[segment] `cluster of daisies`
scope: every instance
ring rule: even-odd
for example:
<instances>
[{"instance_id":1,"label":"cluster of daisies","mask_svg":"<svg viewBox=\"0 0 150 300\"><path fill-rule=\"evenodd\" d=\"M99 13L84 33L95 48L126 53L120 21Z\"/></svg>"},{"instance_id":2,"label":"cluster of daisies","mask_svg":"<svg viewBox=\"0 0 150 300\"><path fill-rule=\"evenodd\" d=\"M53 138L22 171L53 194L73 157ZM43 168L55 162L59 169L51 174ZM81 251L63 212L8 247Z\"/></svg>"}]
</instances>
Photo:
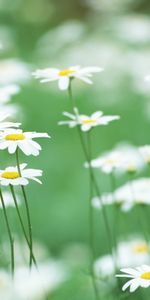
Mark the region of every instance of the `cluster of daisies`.
<instances>
[{"instance_id":1,"label":"cluster of daisies","mask_svg":"<svg viewBox=\"0 0 150 300\"><path fill-rule=\"evenodd\" d=\"M6 207L13 204L15 206L16 210L24 236L30 251L30 266L31 268L33 261L36 266L36 260L33 253L32 228L29 208L27 194L26 196L25 186L28 185L30 180L33 180L39 183L42 183L39 179L42 175L42 170L36 169L32 169L27 167L27 163L20 163L19 152L23 152L27 156L31 155L38 156L41 150L41 146L35 140L36 138L40 138L42 137L47 138L51 137L46 133L26 132L19 128L22 124L8 121L9 115L2 112L1 110L0 119L0 150L7 150L10 155L14 155L14 166L8 166L5 168L0 170L0 196L1 208L3 209L8 235L10 241L11 259L11 270L13 277L15 270L15 256L14 239L13 234L11 229L11 225L8 217ZM27 217L28 223L28 234L24 222L20 212L18 198L15 188L15 186L20 186L25 203ZM5 187L5 190L2 188Z\"/></svg>"},{"instance_id":2,"label":"cluster of daisies","mask_svg":"<svg viewBox=\"0 0 150 300\"><path fill-rule=\"evenodd\" d=\"M90 150L86 146L82 137L82 133L79 134L85 155L86 160L85 167L90 170L91 182L93 184L93 188L97 192L96 196L91 199L91 206L103 210L105 205L112 204L116 204L123 209L122 210L127 211L132 208L135 204L150 204L150 180L147 178L134 179L134 175L136 174L146 166L149 166L150 162L150 145L142 146L138 148L127 145L122 145L117 147L113 150L105 153L96 159L92 160L90 156ZM72 82L77 79L82 81L88 84L92 84L92 78L93 74L103 71L103 68L93 67L82 68L79 66L73 66L66 69L47 68L43 70L39 69L32 74L43 83L48 83L54 81L58 81L58 86L60 90L67 90L72 106L72 112L64 112L63 114L67 119L59 122L59 125L67 125L71 128L78 127L79 131L84 132L91 132L95 126L108 125L111 121L119 120L120 116L116 115L105 116L102 111L98 111L89 116L84 114L80 114L72 93ZM144 287L150 286L150 267L144 264L148 263L149 249L149 244L147 244L147 240L143 241L133 241L126 245L122 243L115 245L115 249L112 249L112 256L100 257L92 266L91 275L95 274L102 278L104 268L106 274L108 269L112 270L113 275L116 271L116 263L124 274L115 276L120 277L126 277L130 279L123 287L123 291L130 287L130 292L135 291L139 286ZM98 190L98 186L92 169L99 169L104 174L110 177L111 182L113 179L113 190L117 174L126 174L130 180L124 186L117 188L110 193L102 195ZM125 262L125 256L132 259ZM115 250L116 261L114 265L114 251ZM136 263L142 264L140 267L136 267ZM136 257L136 261L133 265L133 261ZM134 268L130 268L131 264ZM94 288L96 291L96 283Z\"/></svg>"}]
</instances>

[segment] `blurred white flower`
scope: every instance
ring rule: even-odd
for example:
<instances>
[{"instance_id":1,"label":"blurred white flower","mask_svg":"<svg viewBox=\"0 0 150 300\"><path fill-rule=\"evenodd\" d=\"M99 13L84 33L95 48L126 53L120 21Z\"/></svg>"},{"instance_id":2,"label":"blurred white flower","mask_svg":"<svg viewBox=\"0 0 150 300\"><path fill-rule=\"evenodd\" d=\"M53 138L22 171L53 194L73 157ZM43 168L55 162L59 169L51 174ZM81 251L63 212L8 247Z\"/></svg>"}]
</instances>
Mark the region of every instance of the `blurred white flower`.
<instances>
[{"instance_id":1,"label":"blurred white flower","mask_svg":"<svg viewBox=\"0 0 150 300\"><path fill-rule=\"evenodd\" d=\"M23 130L17 129L8 129L10 130L6 130L0 134L0 150L3 150L8 148L8 152L11 154L16 152L17 148L20 148L25 155L30 155L37 156L42 148L41 147L37 142L33 141L34 138L39 138L43 137L45 138L49 138L49 135L46 133L26 132L21 131Z\"/></svg>"},{"instance_id":2,"label":"blurred white flower","mask_svg":"<svg viewBox=\"0 0 150 300\"><path fill-rule=\"evenodd\" d=\"M3 198L5 205L5 207L15 207L14 201L12 197L12 194L11 193L7 191L3 191L2 196L3 194ZM20 205L20 196L19 198L17 194L16 196L18 205L19 203ZM2 208L2 205L0 201L0 208Z\"/></svg>"},{"instance_id":3,"label":"blurred white flower","mask_svg":"<svg viewBox=\"0 0 150 300\"><path fill-rule=\"evenodd\" d=\"M120 274L115 276L120 277L131 278L127 282L122 288L123 292L124 291L129 287L130 287L130 292L134 292L138 287L141 287L146 288L150 286L150 266L146 265L142 265L142 266L134 268L127 268L121 269L121 273L122 272L125 274Z\"/></svg>"},{"instance_id":4,"label":"blurred white flower","mask_svg":"<svg viewBox=\"0 0 150 300\"><path fill-rule=\"evenodd\" d=\"M146 75L148 76L145 76L145 81L146 81L150 82L150 75Z\"/></svg>"},{"instance_id":5,"label":"blurred white flower","mask_svg":"<svg viewBox=\"0 0 150 300\"><path fill-rule=\"evenodd\" d=\"M12 185L26 185L28 184L30 179L35 181L41 184L41 182L37 177L43 176L42 175L42 171L37 169L25 169L27 165L26 163L20 165L21 175L20 175L18 171L18 167L8 167L4 170L0 170L0 184L5 186Z\"/></svg>"},{"instance_id":6,"label":"blurred white flower","mask_svg":"<svg viewBox=\"0 0 150 300\"><path fill-rule=\"evenodd\" d=\"M150 164L150 145L145 145L140 147L139 146L139 150L144 159L147 164Z\"/></svg>"},{"instance_id":7,"label":"blurred white flower","mask_svg":"<svg viewBox=\"0 0 150 300\"><path fill-rule=\"evenodd\" d=\"M117 246L116 252L114 252L116 259L116 263L118 268L123 268L132 266L136 267L139 263L140 265L149 263L149 258L150 244L148 244L142 239L144 238L133 238L133 236L130 240L124 241L119 242ZM94 263L94 267L95 275L100 278L111 276L115 273L114 257L110 255L105 255L96 259Z\"/></svg>"},{"instance_id":8,"label":"blurred white flower","mask_svg":"<svg viewBox=\"0 0 150 300\"><path fill-rule=\"evenodd\" d=\"M67 90L69 87L70 80L71 78L75 78L85 82L85 83L92 84L92 80L90 78L94 75L91 73L95 73L103 71L103 69L98 67L88 67L82 68L79 66L73 66L66 69L62 69L62 70L54 68L40 69L34 72L33 75L35 78L40 79L40 82L43 83L47 82L56 81L58 80L58 85L60 90Z\"/></svg>"},{"instance_id":9,"label":"blurred white flower","mask_svg":"<svg viewBox=\"0 0 150 300\"><path fill-rule=\"evenodd\" d=\"M71 128L76 127L74 126L80 125L82 131L88 131L93 127L95 127L101 125L106 125L110 122L116 120L117 120L121 117L117 116L107 116L103 115L103 112L99 111L98 111L94 113L90 116L84 115L79 115L77 108L75 108L75 113L74 115L70 113L66 112L63 113L63 115L70 118L72 120L65 121L61 121L57 124L62 125L67 125Z\"/></svg>"},{"instance_id":10,"label":"blurred white flower","mask_svg":"<svg viewBox=\"0 0 150 300\"><path fill-rule=\"evenodd\" d=\"M19 82L26 81L29 77L29 72L28 68L26 64L16 59L7 59L3 60L0 60L0 85L7 85L15 82Z\"/></svg>"},{"instance_id":11,"label":"blurred white flower","mask_svg":"<svg viewBox=\"0 0 150 300\"><path fill-rule=\"evenodd\" d=\"M116 147L115 148L115 149L111 151L105 153L98 157L98 158L91 161L91 164L93 168L99 168L105 173L110 173L116 170L123 172L133 173L139 170L144 167L144 162L137 148L129 145L121 145ZM84 165L87 166L87 163Z\"/></svg>"},{"instance_id":12,"label":"blurred white flower","mask_svg":"<svg viewBox=\"0 0 150 300\"><path fill-rule=\"evenodd\" d=\"M14 281L14 288L16 293L16 297L15 300L43 300L44 297L50 292L51 292L57 288L66 278L67 273L62 263L54 261L46 261L48 262L40 263L38 266L38 270L34 269L33 267L31 271L26 267L20 267L16 269Z\"/></svg>"},{"instance_id":13,"label":"blurred white flower","mask_svg":"<svg viewBox=\"0 0 150 300\"><path fill-rule=\"evenodd\" d=\"M0 87L0 104L6 103L10 100L12 96L16 94L20 91L20 87L17 85L13 84L11 85L7 85L3 87Z\"/></svg>"},{"instance_id":14,"label":"blurred white flower","mask_svg":"<svg viewBox=\"0 0 150 300\"><path fill-rule=\"evenodd\" d=\"M15 127L19 127L21 123L16 123L4 121L10 116L8 114L4 114L2 111L0 114L0 132L4 131L6 129Z\"/></svg>"},{"instance_id":15,"label":"blurred white flower","mask_svg":"<svg viewBox=\"0 0 150 300\"><path fill-rule=\"evenodd\" d=\"M13 288L12 280L10 274L6 271L2 269L0 269L0 298L3 300L10 300L14 299Z\"/></svg>"},{"instance_id":16,"label":"blurred white flower","mask_svg":"<svg viewBox=\"0 0 150 300\"><path fill-rule=\"evenodd\" d=\"M134 180L131 182L129 182L115 190L111 195L111 193L102 195L101 200L97 197L92 198L92 204L95 208L100 209L101 209L101 202L105 205L110 205L114 203L115 203L120 206L123 211L125 212L133 208L134 205L141 204L146 205L150 205L150 179L148 178L139 178L141 179Z\"/></svg>"}]
</instances>

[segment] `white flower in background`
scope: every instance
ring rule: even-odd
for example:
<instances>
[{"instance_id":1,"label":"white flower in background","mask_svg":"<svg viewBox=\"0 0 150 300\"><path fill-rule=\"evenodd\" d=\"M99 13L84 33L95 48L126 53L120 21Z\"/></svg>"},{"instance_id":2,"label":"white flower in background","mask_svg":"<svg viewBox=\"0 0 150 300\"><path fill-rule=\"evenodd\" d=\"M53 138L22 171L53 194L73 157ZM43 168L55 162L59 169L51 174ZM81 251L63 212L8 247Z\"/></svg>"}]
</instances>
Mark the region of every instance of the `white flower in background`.
<instances>
[{"instance_id":1,"label":"white flower in background","mask_svg":"<svg viewBox=\"0 0 150 300\"><path fill-rule=\"evenodd\" d=\"M79 115L77 108L75 108L75 114L67 113L69 112L64 112L63 115L70 118L72 120L65 121L61 121L60 120L59 125L67 125L71 128L76 127L74 126L80 125L82 131L88 131L93 127L95 127L101 125L106 125L110 122L116 120L117 120L121 117L117 116L105 116L102 111L98 111L94 113L90 116L84 115Z\"/></svg>"},{"instance_id":2,"label":"white flower in background","mask_svg":"<svg viewBox=\"0 0 150 300\"><path fill-rule=\"evenodd\" d=\"M13 85L9 85L2 87L0 87L0 104L6 103L10 100L12 96L16 94L20 91L20 87L18 85L12 84Z\"/></svg>"},{"instance_id":3,"label":"white flower in background","mask_svg":"<svg viewBox=\"0 0 150 300\"><path fill-rule=\"evenodd\" d=\"M88 84L92 84L92 82L91 78L93 75L93 73L95 73L103 71L103 69L98 67L88 67L82 68L79 66L73 66L66 69L62 69L62 70L54 68L41 69L37 70L33 73L33 76L36 76L34 77L41 80L39 81L43 83L47 82L56 81L58 80L58 85L60 90L67 90L69 87L70 80L71 78L75 78L80 80L83 81Z\"/></svg>"},{"instance_id":4,"label":"white flower in background","mask_svg":"<svg viewBox=\"0 0 150 300\"><path fill-rule=\"evenodd\" d=\"M22 124L20 123L16 123L4 121L10 116L7 114L0 113L0 131L4 131L6 129L16 127L18 127Z\"/></svg>"},{"instance_id":5,"label":"white flower in background","mask_svg":"<svg viewBox=\"0 0 150 300\"><path fill-rule=\"evenodd\" d=\"M139 147L139 150L144 159L147 164L150 164L150 145L145 145L141 147Z\"/></svg>"},{"instance_id":6,"label":"white flower in background","mask_svg":"<svg viewBox=\"0 0 150 300\"><path fill-rule=\"evenodd\" d=\"M38 272L34 267L29 273L29 269L26 267L22 267L16 268L16 270L14 280L14 289L16 293L16 300L43 300L47 295L49 293L56 289L65 279L66 281L66 271L62 263L53 261L48 261L37 265L39 266L38 267Z\"/></svg>"},{"instance_id":7,"label":"white flower in background","mask_svg":"<svg viewBox=\"0 0 150 300\"><path fill-rule=\"evenodd\" d=\"M11 300L16 298L12 298L15 296L13 292L13 285L12 280L10 274L6 271L2 269L0 269L0 299L5 300Z\"/></svg>"},{"instance_id":8,"label":"white flower in background","mask_svg":"<svg viewBox=\"0 0 150 300\"><path fill-rule=\"evenodd\" d=\"M146 265L142 265L142 266L134 268L127 268L121 269L121 273L122 272L125 274L116 275L117 277L121 277L130 278L128 282L122 287L123 292L124 291L129 287L130 287L130 292L134 292L138 287L141 287L146 288L150 286L150 266Z\"/></svg>"},{"instance_id":9,"label":"white flower in background","mask_svg":"<svg viewBox=\"0 0 150 300\"><path fill-rule=\"evenodd\" d=\"M118 268L123 268L132 266L136 267L139 263L140 265L149 263L149 258L150 244L148 244L142 239L144 238L131 238L133 239L127 241L119 242L117 246L116 252L114 252L116 259L116 263ZM110 255L105 255L96 259L94 263L94 271L96 276L100 278L103 277L112 276L115 272L114 257Z\"/></svg>"},{"instance_id":10,"label":"white flower in background","mask_svg":"<svg viewBox=\"0 0 150 300\"><path fill-rule=\"evenodd\" d=\"M10 192L6 191L3 191L2 196L3 194L3 199L6 207L15 207L15 204L12 196ZM20 199L17 194L16 196L18 204L20 204ZM2 208L2 205L0 201L0 208Z\"/></svg>"},{"instance_id":11,"label":"white flower in background","mask_svg":"<svg viewBox=\"0 0 150 300\"><path fill-rule=\"evenodd\" d=\"M116 253L118 264L120 268L134 266L135 268L138 264L140 265L149 263L150 247L150 243L146 242L143 238L131 238L130 240L126 241L122 241L118 243Z\"/></svg>"},{"instance_id":12,"label":"white flower in background","mask_svg":"<svg viewBox=\"0 0 150 300\"><path fill-rule=\"evenodd\" d=\"M29 77L29 71L27 65L23 62L16 59L6 59L4 60L0 60L0 85L7 85L12 83L26 81Z\"/></svg>"},{"instance_id":13,"label":"white flower in background","mask_svg":"<svg viewBox=\"0 0 150 300\"><path fill-rule=\"evenodd\" d=\"M42 175L42 170L34 169L25 169L27 165L27 164L23 163L25 164L20 164L20 168L21 174L20 176L17 166L15 167L8 167L4 170L0 170L0 184L5 186L12 185L26 185L28 184L30 179L35 181L41 184L41 181L36 177L41 177Z\"/></svg>"},{"instance_id":14,"label":"white flower in background","mask_svg":"<svg viewBox=\"0 0 150 300\"><path fill-rule=\"evenodd\" d=\"M93 168L99 168L105 173L110 173L116 170L123 172L133 173L138 171L139 170L144 167L144 162L137 148L129 145L122 145L115 147L115 149L109 152L107 152L98 157L98 158L91 161L91 164ZM87 163L84 165L87 166Z\"/></svg>"},{"instance_id":15,"label":"white flower in background","mask_svg":"<svg viewBox=\"0 0 150 300\"><path fill-rule=\"evenodd\" d=\"M144 80L145 78L145 81L150 82L150 75L146 75L148 76L145 76Z\"/></svg>"},{"instance_id":16,"label":"white flower in background","mask_svg":"<svg viewBox=\"0 0 150 300\"><path fill-rule=\"evenodd\" d=\"M133 208L133 206L139 204L146 205L150 205L150 179L148 178L139 178L141 179L134 180L131 182L129 182L118 188L112 193L104 194L102 195L101 200L97 197L92 198L92 205L97 209L101 209L101 202L105 205L110 205L114 203L115 203L120 206L122 211L126 212Z\"/></svg>"},{"instance_id":17,"label":"white flower in background","mask_svg":"<svg viewBox=\"0 0 150 300\"><path fill-rule=\"evenodd\" d=\"M17 147L21 149L25 155L32 155L37 156L42 148L41 147L37 142L33 141L34 138L39 138L43 137L45 138L49 138L49 135L46 133L26 132L21 131L23 130L17 129L8 129L10 130L6 130L0 134L0 150L3 150L8 148L8 152L12 154L13 152L14 154L17 148Z\"/></svg>"}]
</instances>

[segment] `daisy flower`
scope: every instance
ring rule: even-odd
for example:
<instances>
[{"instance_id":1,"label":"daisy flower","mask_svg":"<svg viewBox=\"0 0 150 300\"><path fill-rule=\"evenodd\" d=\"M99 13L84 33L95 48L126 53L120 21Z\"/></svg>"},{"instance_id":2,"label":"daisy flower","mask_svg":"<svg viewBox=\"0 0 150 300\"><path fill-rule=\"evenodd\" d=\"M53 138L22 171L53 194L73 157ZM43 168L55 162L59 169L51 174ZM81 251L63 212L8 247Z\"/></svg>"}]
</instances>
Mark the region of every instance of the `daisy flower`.
<instances>
[{"instance_id":1,"label":"daisy flower","mask_svg":"<svg viewBox=\"0 0 150 300\"><path fill-rule=\"evenodd\" d=\"M133 180L132 183L132 188L131 186L131 182L129 182L118 188L112 193L106 193L101 196L101 202L98 197L94 197L92 200L92 205L97 209L101 209L101 203L103 203L103 205L111 205L115 203L120 206L121 210L125 212L127 212L132 209L135 205L139 204L146 205L150 205L150 179L148 178L139 178L141 179Z\"/></svg>"},{"instance_id":2,"label":"daisy flower","mask_svg":"<svg viewBox=\"0 0 150 300\"><path fill-rule=\"evenodd\" d=\"M88 131L93 127L95 127L101 125L106 125L110 122L116 120L117 120L121 117L117 116L104 116L102 111L98 111L94 113L90 116L84 115L80 115L79 116L78 111L75 107L75 113L74 115L67 112L64 112L63 115L71 119L72 120L65 121L61 121L60 120L59 125L67 125L71 128L76 126L79 125L81 126L81 130L84 131Z\"/></svg>"},{"instance_id":3,"label":"daisy flower","mask_svg":"<svg viewBox=\"0 0 150 300\"><path fill-rule=\"evenodd\" d=\"M0 170L0 184L4 186L12 185L16 186L17 185L26 185L28 184L30 179L35 181L41 184L41 181L37 178L35 177L39 177L42 176L42 170L34 169L25 169L27 165L25 162L24 164L20 164L20 166L21 176L18 171L18 167L8 167L4 170Z\"/></svg>"},{"instance_id":4,"label":"daisy flower","mask_svg":"<svg viewBox=\"0 0 150 300\"><path fill-rule=\"evenodd\" d=\"M58 80L58 85L60 90L67 90L69 87L70 79L72 78L76 78L88 84L92 84L92 82L91 78L93 75L93 73L95 73L103 71L103 69L98 67L88 67L82 68L79 66L73 66L66 69L62 69L62 70L55 68L40 69L35 71L33 74L34 77L41 80L39 81L43 83L47 82L56 81Z\"/></svg>"},{"instance_id":5,"label":"daisy flower","mask_svg":"<svg viewBox=\"0 0 150 300\"><path fill-rule=\"evenodd\" d=\"M18 127L22 124L20 123L6 122L3 121L5 120L10 116L7 114L0 113L0 131L4 131L6 129L16 127Z\"/></svg>"},{"instance_id":6,"label":"daisy flower","mask_svg":"<svg viewBox=\"0 0 150 300\"><path fill-rule=\"evenodd\" d=\"M117 277L121 277L130 278L130 280L126 282L122 288L123 292L124 291L129 287L130 287L130 292L134 292L138 287L141 287L146 288L150 286L150 266L146 265L142 265L142 266L135 268L127 268L121 269L121 273L122 272L125 274L116 275Z\"/></svg>"},{"instance_id":7,"label":"daisy flower","mask_svg":"<svg viewBox=\"0 0 150 300\"><path fill-rule=\"evenodd\" d=\"M49 138L49 135L46 133L26 132L24 132L20 129L8 129L10 130L6 130L0 134L0 150L7 149L8 147L8 152L12 154L13 152L14 154L17 148L17 147L21 149L25 155L32 155L36 156L39 155L39 151L41 150L41 146L36 142L32 140L35 138L44 137Z\"/></svg>"},{"instance_id":8,"label":"daisy flower","mask_svg":"<svg viewBox=\"0 0 150 300\"><path fill-rule=\"evenodd\" d=\"M110 173L114 171L115 170L122 172L134 173L141 169L145 166L144 162L137 148L127 144L123 145L120 145L116 147L111 151L106 152L97 158L91 161L91 164L93 168L99 168L105 173ZM84 165L87 166L87 163Z\"/></svg>"}]
</instances>

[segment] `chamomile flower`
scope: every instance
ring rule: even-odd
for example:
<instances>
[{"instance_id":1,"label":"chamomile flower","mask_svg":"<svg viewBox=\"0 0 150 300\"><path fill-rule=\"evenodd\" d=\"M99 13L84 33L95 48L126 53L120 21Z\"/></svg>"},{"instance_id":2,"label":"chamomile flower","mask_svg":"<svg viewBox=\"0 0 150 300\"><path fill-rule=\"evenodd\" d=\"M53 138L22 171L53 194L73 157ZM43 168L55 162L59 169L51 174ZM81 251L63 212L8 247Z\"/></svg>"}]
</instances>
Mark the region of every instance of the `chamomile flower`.
<instances>
[{"instance_id":1,"label":"chamomile flower","mask_svg":"<svg viewBox=\"0 0 150 300\"><path fill-rule=\"evenodd\" d=\"M7 149L8 147L8 152L11 153L15 153L17 147L21 149L25 155L33 155L35 156L39 155L39 151L41 150L41 146L36 142L32 140L35 138L39 138L42 137L49 138L49 135L46 133L26 132L24 132L20 129L8 129L10 130L6 130L0 134L0 150Z\"/></svg>"},{"instance_id":2,"label":"chamomile flower","mask_svg":"<svg viewBox=\"0 0 150 300\"><path fill-rule=\"evenodd\" d=\"M130 280L126 282L122 288L123 292L124 291L129 287L130 287L130 292L134 292L138 287L141 287L146 288L150 286L150 266L146 265L142 265L142 266L135 268L125 268L121 269L121 273L122 272L125 274L116 275L117 277L121 277L130 278Z\"/></svg>"},{"instance_id":3,"label":"chamomile flower","mask_svg":"<svg viewBox=\"0 0 150 300\"><path fill-rule=\"evenodd\" d=\"M150 145L145 145L141 147L140 146L139 150L144 159L147 164L150 164Z\"/></svg>"},{"instance_id":4,"label":"chamomile flower","mask_svg":"<svg viewBox=\"0 0 150 300\"><path fill-rule=\"evenodd\" d=\"M4 121L10 116L7 114L0 113L0 131L4 131L6 129L15 127L19 127L21 124L22 123L17 123Z\"/></svg>"},{"instance_id":5,"label":"chamomile flower","mask_svg":"<svg viewBox=\"0 0 150 300\"><path fill-rule=\"evenodd\" d=\"M121 117L117 116L104 116L102 111L98 111L94 113L90 116L84 115L79 115L77 108L75 108L75 114L71 114L67 112L64 112L63 115L70 118L72 120L65 121L61 121L60 120L59 125L67 125L71 128L76 126L79 125L81 126L81 130L84 131L88 131L93 127L95 127L101 125L106 125L110 122L116 120L117 120Z\"/></svg>"},{"instance_id":6,"label":"chamomile flower","mask_svg":"<svg viewBox=\"0 0 150 300\"><path fill-rule=\"evenodd\" d=\"M91 78L93 75L93 73L95 73L103 71L103 69L98 67L88 67L82 68L79 66L73 66L68 68L60 70L61 69L53 68L42 69L36 70L33 74L34 77L41 80L39 81L43 83L47 82L56 81L58 80L58 85L60 90L67 90L69 86L70 80L71 78L75 78L80 80L83 81L88 84L92 84L92 82Z\"/></svg>"},{"instance_id":7,"label":"chamomile flower","mask_svg":"<svg viewBox=\"0 0 150 300\"><path fill-rule=\"evenodd\" d=\"M43 176L42 175L42 170L34 169L26 169L27 164L25 162L24 164L20 164L20 168L21 174L19 173L17 165L16 167L7 167L6 169L2 170L0 170L0 184L4 186L12 185L16 186L17 185L26 185L28 184L30 179L35 181L41 184L41 182L37 177Z\"/></svg>"},{"instance_id":8,"label":"chamomile flower","mask_svg":"<svg viewBox=\"0 0 150 300\"><path fill-rule=\"evenodd\" d=\"M131 184L131 182L129 182L118 188L112 193L104 194L102 195L101 200L97 197L92 198L92 205L97 209L101 209L102 202L104 206L105 205L110 205L115 203L120 207L122 211L126 212L132 209L135 205L139 204L146 205L150 205L150 179L148 178L139 178L141 179L133 180Z\"/></svg>"},{"instance_id":9,"label":"chamomile flower","mask_svg":"<svg viewBox=\"0 0 150 300\"><path fill-rule=\"evenodd\" d=\"M91 164L93 168L97 168L101 169L104 173L110 173L116 170L120 172L134 173L141 169L145 166L144 162L137 148L130 145L121 145L116 147L111 151L106 152L97 158L91 161ZM85 166L88 166L86 162Z\"/></svg>"}]
</instances>

